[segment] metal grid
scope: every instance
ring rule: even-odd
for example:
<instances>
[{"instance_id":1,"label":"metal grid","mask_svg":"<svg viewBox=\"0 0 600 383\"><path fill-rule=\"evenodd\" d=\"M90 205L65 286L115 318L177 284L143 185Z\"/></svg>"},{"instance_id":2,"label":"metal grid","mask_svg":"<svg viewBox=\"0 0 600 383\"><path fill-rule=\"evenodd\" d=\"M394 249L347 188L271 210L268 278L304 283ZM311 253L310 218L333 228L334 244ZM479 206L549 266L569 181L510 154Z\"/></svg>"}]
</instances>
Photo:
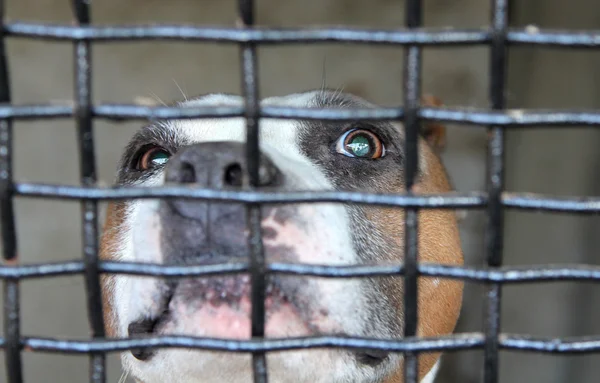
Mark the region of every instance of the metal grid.
<instances>
[{"instance_id":1,"label":"metal grid","mask_svg":"<svg viewBox=\"0 0 600 383\"><path fill-rule=\"evenodd\" d=\"M600 126L600 111L507 111L504 98L508 45L600 48L600 32L568 32L509 28L509 0L492 0L491 28L469 30L438 30L422 27L421 0L406 0L406 27L394 30L330 29L275 29L254 28L253 0L239 0L240 27L236 28L208 28L184 26L90 26L89 1L72 0L76 25L48 25L3 21L0 49L0 199L4 264L0 265L0 274L4 287L4 337L0 338L0 346L4 351L9 383L23 382L21 352L52 352L91 355L90 382L106 382L105 353L156 347L179 347L252 353L255 382L267 382L265 353L290 349L327 347L384 350L405 354L405 383L417 383L418 354L423 352L484 349L483 382L498 382L498 350L502 349L554 353L600 352L600 337L558 339L501 333L500 320L501 285L505 284L550 281L600 281L600 268L576 265L564 267L546 266L512 268L502 267L503 211L508 208L586 214L600 214L600 198L565 198L504 191L504 132L506 128L577 125ZM92 136L93 118L114 120L160 118L197 118L245 116L247 123L247 160L251 184L255 185L258 176L259 118L342 120L402 120L406 127L406 193L398 195L338 192L292 193L236 192L168 187L154 188L103 188L96 186L94 142ZM182 197L246 203L248 207L251 257L248 263L202 266L172 266L98 261L97 202L103 200ZM240 45L244 107L151 107L135 105L93 105L91 98L91 71L90 43L96 42L147 40L155 39L231 43ZM236 341L188 337L165 336L148 339L106 339L104 333L99 278L100 273L163 276L203 276L250 271L252 284L252 341ZM404 107L363 110L304 109L259 106L256 45L311 44L331 42L403 46L405 51L404 86ZM260 231L260 203L293 203L331 202L380 205L406 209L405 263L394 266L329 267L313 265L265 264ZM397 341L328 336L286 339L264 339L264 317L265 275L269 273L299 274L333 278L354 278L370 276L395 275L405 277L405 338ZM423 120L487 126L489 134L487 191L483 193L449 193L424 197L411 194L411 190L417 169L417 149L418 127ZM41 119L75 117L79 141L81 187L17 183L12 179L12 120L17 119ZM13 205L14 196L81 200L83 226L83 261L18 266ZM5 37L71 41L74 45L75 69L75 106L37 105L12 105L5 47ZM420 107L421 51L422 46L462 46L486 43L490 48L489 110ZM88 313L93 339L86 341L64 340L20 336L19 284L22 279L85 274L88 302ZM486 239L487 268L457 267L417 263L417 210L432 208L486 208L488 215ZM486 303L484 332L425 338L417 338L417 281L419 276L434 276L486 284ZM0 0L0 18L4 19L4 1Z\"/></svg>"}]
</instances>

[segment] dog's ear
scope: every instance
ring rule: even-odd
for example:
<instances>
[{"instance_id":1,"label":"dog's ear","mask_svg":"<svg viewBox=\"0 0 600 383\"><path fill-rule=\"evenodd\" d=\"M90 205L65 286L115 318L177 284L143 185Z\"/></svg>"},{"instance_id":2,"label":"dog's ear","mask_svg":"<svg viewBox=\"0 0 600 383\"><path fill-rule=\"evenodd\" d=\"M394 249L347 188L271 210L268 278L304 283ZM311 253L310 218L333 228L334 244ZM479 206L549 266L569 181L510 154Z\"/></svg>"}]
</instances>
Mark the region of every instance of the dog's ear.
<instances>
[{"instance_id":1,"label":"dog's ear","mask_svg":"<svg viewBox=\"0 0 600 383\"><path fill-rule=\"evenodd\" d=\"M446 128L443 124L436 122L423 122L421 129L421 133L422 135L436 153L440 153L445 148L446 140ZM443 102L438 98L432 95L424 95L421 100L422 106L431 106L436 107L443 106Z\"/></svg>"}]
</instances>

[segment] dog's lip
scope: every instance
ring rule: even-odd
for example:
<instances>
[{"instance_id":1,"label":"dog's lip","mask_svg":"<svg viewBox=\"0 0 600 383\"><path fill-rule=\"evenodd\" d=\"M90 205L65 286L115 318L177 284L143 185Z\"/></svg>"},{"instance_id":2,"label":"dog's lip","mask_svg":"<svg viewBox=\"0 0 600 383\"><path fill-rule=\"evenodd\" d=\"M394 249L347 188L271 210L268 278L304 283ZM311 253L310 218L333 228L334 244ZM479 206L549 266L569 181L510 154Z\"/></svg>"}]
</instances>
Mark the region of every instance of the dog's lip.
<instances>
[{"instance_id":1,"label":"dog's lip","mask_svg":"<svg viewBox=\"0 0 600 383\"><path fill-rule=\"evenodd\" d=\"M160 325L168 320L171 314L169 308L170 303L173 297L172 289L166 296L164 306L163 304L164 309L158 316L150 317L146 317L136 321L132 322L128 325L128 335L133 338L147 336L145 335L153 334ZM154 355L155 351L151 349L146 348L144 349L135 349L131 350L132 355L137 359L143 361L150 359Z\"/></svg>"},{"instance_id":2,"label":"dog's lip","mask_svg":"<svg viewBox=\"0 0 600 383\"><path fill-rule=\"evenodd\" d=\"M170 308L171 302L176 294L180 281L169 283L161 300L160 306L162 310L158 315L150 316L145 316L135 321L131 322L128 326L128 335L132 338L141 338L155 334L160 332L161 327L165 324L173 317ZM206 302L215 306L223 305L232 305L244 295L244 293L230 294L225 290L218 288L214 289L208 289L205 294L200 296ZM276 309L278 305L292 302L277 283L269 282L266 287L266 299L270 299L267 310ZM135 349L131 350L132 355L137 359L141 361L147 361L156 353L153 349L146 348L144 349ZM249 277L242 277L242 283L249 283ZM206 280L201 280L200 283L209 284ZM238 283L241 278L237 278Z\"/></svg>"},{"instance_id":3,"label":"dog's lip","mask_svg":"<svg viewBox=\"0 0 600 383\"><path fill-rule=\"evenodd\" d=\"M379 365L385 361L389 357L389 352L381 350L359 350L354 352L356 358L358 362L366 366L375 367Z\"/></svg>"},{"instance_id":4,"label":"dog's lip","mask_svg":"<svg viewBox=\"0 0 600 383\"><path fill-rule=\"evenodd\" d=\"M169 320L171 315L169 308L171 301L174 296L175 287L169 289L165 296L163 305L164 309L158 316L142 318L129 324L128 329L129 336L133 338L147 336L157 332L161 325ZM388 358L390 353L382 350L357 350L351 352L355 357L357 362L365 366L374 368L378 366ZM275 284L269 283L267 286L267 297L275 298L280 301L288 302L289 300ZM146 361L155 355L156 351L148 348L136 349L131 350L132 355L137 359L141 361ZM220 297L220 294L216 294L215 297Z\"/></svg>"}]
</instances>

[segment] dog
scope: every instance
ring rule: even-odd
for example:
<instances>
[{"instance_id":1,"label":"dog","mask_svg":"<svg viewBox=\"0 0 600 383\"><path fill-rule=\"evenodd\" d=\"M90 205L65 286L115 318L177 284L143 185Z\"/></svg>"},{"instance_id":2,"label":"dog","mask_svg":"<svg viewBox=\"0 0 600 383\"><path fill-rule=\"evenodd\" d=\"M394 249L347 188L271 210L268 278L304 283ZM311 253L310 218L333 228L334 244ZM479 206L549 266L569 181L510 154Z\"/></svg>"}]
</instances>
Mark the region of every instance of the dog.
<instances>
[{"instance_id":1,"label":"dog","mask_svg":"<svg viewBox=\"0 0 600 383\"><path fill-rule=\"evenodd\" d=\"M315 191L334 190L391 193L404 193L404 132L402 124L394 122L329 122L264 119L260 120L260 147L259 190L282 191ZM216 203L187 199L113 201L108 205L101 243L101 258L105 260L184 265L204 265L249 260L246 208L241 203ZM249 275L236 275L173 279L120 275L103 275L102 286L107 333L113 337L181 335L242 340L251 336ZM399 264L403 258L403 209L334 203L262 205L262 235L266 261L337 266L385 264ZM267 280L265 338L337 335L400 340L403 333L403 277L389 277L342 279L273 275ZM120 186L184 185L223 190L241 190L248 186L245 151L245 120L241 118L155 121L140 129L128 144L120 162L115 183ZM403 381L402 354L338 349L313 349L267 353L269 381L285 383L398 383ZM170 348L121 353L124 372L139 383L172 382L181 383L252 382L251 355ZM421 276L418 293L418 336L435 336L453 333L458 318L462 299L462 282ZM463 260L456 216L451 210L419 210L419 261L460 266ZM444 141L444 128L432 123L423 129L419 138L419 171L413 191L420 194L449 192L452 186L437 154ZM373 104L353 95L337 91L317 90L261 100L261 105L315 108L374 108ZM243 106L241 96L210 94L179 103L185 106ZM419 382L432 383L439 365L440 353L426 353L419 355Z\"/></svg>"}]
</instances>

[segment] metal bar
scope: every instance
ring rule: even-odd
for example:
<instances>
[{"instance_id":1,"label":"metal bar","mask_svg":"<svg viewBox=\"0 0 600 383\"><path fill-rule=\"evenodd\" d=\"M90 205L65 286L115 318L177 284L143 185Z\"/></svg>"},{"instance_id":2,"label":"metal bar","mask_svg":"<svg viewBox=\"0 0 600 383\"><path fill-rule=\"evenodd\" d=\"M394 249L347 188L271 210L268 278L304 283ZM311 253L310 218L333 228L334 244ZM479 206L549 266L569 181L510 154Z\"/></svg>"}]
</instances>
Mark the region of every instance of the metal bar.
<instances>
[{"instance_id":1,"label":"metal bar","mask_svg":"<svg viewBox=\"0 0 600 383\"><path fill-rule=\"evenodd\" d=\"M589 212L595 214L600 213L600 198L596 197L587 197L573 196L567 197L563 196L546 198L538 194L530 193L523 193L503 192L501 197L503 205L508 208L514 209L553 212L563 212L576 213Z\"/></svg>"},{"instance_id":2,"label":"metal bar","mask_svg":"<svg viewBox=\"0 0 600 383\"><path fill-rule=\"evenodd\" d=\"M500 111L472 108L423 107L417 111L417 117L424 121L433 121L471 125L499 125L509 128L544 127L585 126L596 127L600 126L600 112L592 110L539 110L507 109ZM94 116L114 120L144 119L179 119L243 117L243 108L237 107L170 107L158 106L154 107L120 104L107 104L94 107ZM405 118L404 108L400 107L363 109L305 108L266 106L260 108L259 113L262 118L307 120L340 121L370 120L375 121L397 121ZM18 118L30 118L29 111L21 109L14 111L0 107L0 117L5 115ZM53 117L39 106L40 117ZM63 107L59 111L64 113L67 109ZM56 117L64 117L64 114Z\"/></svg>"},{"instance_id":3,"label":"metal bar","mask_svg":"<svg viewBox=\"0 0 600 383\"><path fill-rule=\"evenodd\" d=\"M530 26L523 29L509 29L506 35L506 43L513 45L545 46L559 48L596 48L600 47L600 31L596 30L582 31L556 30L541 29L535 26Z\"/></svg>"},{"instance_id":4,"label":"metal bar","mask_svg":"<svg viewBox=\"0 0 600 383\"><path fill-rule=\"evenodd\" d=\"M12 162L13 146L13 138L12 121L9 117L5 117L0 120L0 218L2 226L2 236L3 258L6 264L17 265L18 259L17 237L14 213L13 186L13 166ZM21 352L20 307L20 292L19 277L4 279L3 284L3 296L4 302L3 313L4 317L5 355L6 379L8 383L21 383L23 379ZM8 64L6 54L5 39L6 35L3 28L0 38L0 103L11 103L11 90ZM4 20L6 3L0 0L0 20Z\"/></svg>"},{"instance_id":5,"label":"metal bar","mask_svg":"<svg viewBox=\"0 0 600 383\"><path fill-rule=\"evenodd\" d=\"M242 93L244 97L244 115L246 122L246 150L247 170L250 182L250 187L254 189L259 186L260 151L259 140L260 133L259 126L259 86L256 45L251 42L240 44L241 56L242 84ZM247 204L248 243L250 252L251 306L251 333L252 339L260 339L264 337L265 327L266 273L261 224L261 209L259 203ZM266 355L262 352L252 353L253 381L257 383L267 383L268 379ZM239 18L240 27L250 27L254 24L255 14L255 5L253 0L238 0Z\"/></svg>"},{"instance_id":6,"label":"metal bar","mask_svg":"<svg viewBox=\"0 0 600 383\"><path fill-rule=\"evenodd\" d=\"M22 197L37 197L76 200L84 199L105 200L113 200L169 198L185 198L223 202L237 202L251 204L259 203L264 204L308 203L329 202L369 205L405 207L438 208L473 208L484 207L486 203L485 193L478 192L464 193L452 193L421 195L395 194L381 194L335 191L264 192L260 191L245 191L237 192L212 189L167 186L163 187L120 187L116 188L96 187L84 187L60 185L16 183L15 188L15 194ZM583 206L574 205L571 207L582 209L600 211L599 200L591 198L580 201ZM558 205L553 207L560 208L561 200L550 199L537 201L543 209L545 203L552 203ZM525 201L538 198L527 194L515 194Z\"/></svg>"},{"instance_id":7,"label":"metal bar","mask_svg":"<svg viewBox=\"0 0 600 383\"><path fill-rule=\"evenodd\" d=\"M600 112L591 110L542 110L506 109L499 111L472 108L424 107L418 110L418 118L423 121L432 121L470 125L496 125L511 129L521 128L577 126L582 127L600 127ZM92 106L92 116L114 121L160 119L192 119L242 117L244 113L244 107L172 107L158 106L152 107L133 104L106 104ZM321 109L267 106L259 109L259 116L266 119L286 119L309 120L340 121L370 120L375 121L395 121L404 119L404 108L400 107L343 110L330 108ZM25 120L69 118L75 115L74 107L67 105L0 105L0 119L7 118Z\"/></svg>"},{"instance_id":8,"label":"metal bar","mask_svg":"<svg viewBox=\"0 0 600 383\"><path fill-rule=\"evenodd\" d=\"M382 350L400 353L447 352L482 349L485 344L485 333L463 333L445 336L404 338L400 340L384 340L369 338L339 337L332 336L257 340L236 340L175 336L168 336L128 339L105 339L92 341L64 340L45 338L23 338L22 347L28 352L55 352L69 354L86 354L100 352L120 352L133 349L160 348L179 348L229 352L233 353L290 351L290 350L324 348ZM506 350L561 355L600 353L600 336L562 338L534 337L526 335L502 333L499 337L499 348ZM4 339L0 337L0 349L4 348L6 344Z\"/></svg>"},{"instance_id":9,"label":"metal bar","mask_svg":"<svg viewBox=\"0 0 600 383\"><path fill-rule=\"evenodd\" d=\"M127 339L108 339L92 341L62 340L43 338L23 338L23 346L27 351L36 352L57 352L78 354L96 352L119 352L133 349L158 348L182 348L224 351L235 353L262 353L266 352L316 348L335 348L356 349L387 350L394 352L449 351L465 349L476 349L482 347L484 339L482 334L472 333L466 334L427 338L407 338L393 341L369 338L337 337L333 336L251 340L235 340L181 336L167 336ZM0 349L4 346L0 337ZM591 346L586 343L587 348Z\"/></svg>"},{"instance_id":10,"label":"metal bar","mask_svg":"<svg viewBox=\"0 0 600 383\"><path fill-rule=\"evenodd\" d=\"M507 128L560 127L568 126L593 127L600 127L600 112L589 110L537 110L507 109L500 111L472 108L441 108L423 107L417 112L417 116L424 121L433 121L471 125L492 125L503 126ZM136 105L122 105L100 105L94 108L94 116L115 120L138 119L175 119L243 117L243 108L233 107L148 107ZM262 118L335 121L353 121L360 120L383 121L397 121L405 118L405 113L402 107L362 109L349 109L345 110L326 108L321 109L266 106L258 110ZM17 118L22 118L20 114L7 110L6 114ZM0 105L0 117L5 114ZM39 117L48 117L48 114ZM29 117L24 110L24 115Z\"/></svg>"},{"instance_id":11,"label":"metal bar","mask_svg":"<svg viewBox=\"0 0 600 383\"><path fill-rule=\"evenodd\" d=\"M122 26L112 25L108 26L82 27L33 23L14 22L5 24L7 36L54 40L86 40L100 42L116 41L155 40L199 41L205 42L246 44L253 43L268 44L347 43L377 45L444 45L442 46L480 44L490 42L489 31L485 30L424 29L406 30L372 30L352 28L305 28L299 29L253 28L248 24L238 28L223 28L184 26L180 25Z\"/></svg>"},{"instance_id":12,"label":"metal bar","mask_svg":"<svg viewBox=\"0 0 600 383\"><path fill-rule=\"evenodd\" d=\"M9 278L4 280L3 290L4 296L4 332L6 340L5 351L5 358L7 382L12 383L19 383L23 382L22 364L21 356L20 317L20 292L18 279Z\"/></svg>"},{"instance_id":13,"label":"metal bar","mask_svg":"<svg viewBox=\"0 0 600 383\"><path fill-rule=\"evenodd\" d=\"M92 63L90 42L86 40L76 41L74 48L75 64L75 114L78 136L80 163L80 178L83 186L95 186L96 180L96 166L93 137L91 81L92 74L91 67ZM87 297L88 313L93 338L103 338L105 334L98 262L98 209L96 200L89 199L81 202L82 215L83 254L85 266L85 276ZM104 353L91 353L90 358L90 383L104 383L106 379L106 362ZM73 10L78 25L83 26L90 24L89 0L73 0Z\"/></svg>"},{"instance_id":14,"label":"metal bar","mask_svg":"<svg viewBox=\"0 0 600 383\"><path fill-rule=\"evenodd\" d=\"M411 195L419 170L419 157L418 144L420 127L419 112L421 93L421 48L415 45L411 45L405 48L404 56L403 87L405 113L404 117L405 139L405 157L404 178L407 195ZM404 337L412 337L417 335L418 325L418 212L417 207L409 207L405 209L404 228ZM410 29L422 27L422 0L405 0L405 26ZM404 354L404 383L419 383L419 363L418 354L411 352Z\"/></svg>"},{"instance_id":15,"label":"metal bar","mask_svg":"<svg viewBox=\"0 0 600 383\"><path fill-rule=\"evenodd\" d=\"M583 281L590 282L600 282L600 267L591 265L539 265L493 268L459 267L436 264L421 264L417 266L418 276L447 278L471 282L490 282L504 284L512 284ZM232 263L197 266L168 266L161 264L126 262L107 262L99 262L99 271L102 273L180 278L244 273L250 270L249 263ZM267 273L272 274L313 276L323 278L351 278L403 276L405 272L404 264L380 266L331 266L304 264L267 263L265 267ZM85 270L85 264L80 261L71 261L67 262L49 263L19 266L0 266L0 279L20 278L18 279L53 277L80 274Z\"/></svg>"},{"instance_id":16,"label":"metal bar","mask_svg":"<svg viewBox=\"0 0 600 383\"><path fill-rule=\"evenodd\" d=\"M431 194L427 195L386 194L329 191L281 192L256 192L250 191L236 192L208 189L194 189L174 187L122 187L116 188L68 186L58 185L15 183L14 188L15 195L33 198L39 197L72 200L88 199L101 200L120 200L148 198L186 198L227 202L283 204L288 203L309 203L326 202L397 207L417 207L423 209L449 209L456 208L469 209L487 207L487 193L480 192ZM551 196L533 193L502 192L501 197L502 204L506 207L513 209L564 213L595 214L600 213L600 198L575 196Z\"/></svg>"},{"instance_id":17,"label":"metal bar","mask_svg":"<svg viewBox=\"0 0 600 383\"><path fill-rule=\"evenodd\" d=\"M491 43L493 31L489 29L422 28L385 30L331 27L325 28L280 29L276 28L235 28L203 27L180 25L132 25L76 26L22 22L11 22L4 25L5 34L12 37L31 38L63 41L80 40L89 40L99 42L114 42L160 40L197 41L220 43L251 43L287 45L295 44L336 43L378 45L400 45L441 46L445 47L487 44ZM525 28L512 28L507 31L506 44L576 48L600 48L600 30L581 31L551 30L530 26Z\"/></svg>"},{"instance_id":18,"label":"metal bar","mask_svg":"<svg viewBox=\"0 0 600 383\"><path fill-rule=\"evenodd\" d=\"M502 127L495 125L491 125L488 130L488 161L487 165L488 219L486 234L487 264L489 268L499 267L502 263L504 217L502 199L502 194L504 187L504 154L505 136ZM497 110L505 109L505 89L507 66L507 30L509 22L509 0L494 0L492 4L492 38L490 54L490 78L489 91L491 108ZM483 379L485 383L497 383L499 379L499 337L501 325L501 284L491 283L486 286L486 298L484 318L485 341Z\"/></svg>"},{"instance_id":19,"label":"metal bar","mask_svg":"<svg viewBox=\"0 0 600 383\"><path fill-rule=\"evenodd\" d=\"M13 189L12 140L13 140L12 121L10 116L0 116L0 206L2 229L3 258L8 261L16 261L17 253L17 239L14 216ZM4 31L0 39L0 103L7 104L11 103L11 94L8 64L6 55L5 38ZM0 21L4 16L5 2L0 0Z\"/></svg>"}]
</instances>

